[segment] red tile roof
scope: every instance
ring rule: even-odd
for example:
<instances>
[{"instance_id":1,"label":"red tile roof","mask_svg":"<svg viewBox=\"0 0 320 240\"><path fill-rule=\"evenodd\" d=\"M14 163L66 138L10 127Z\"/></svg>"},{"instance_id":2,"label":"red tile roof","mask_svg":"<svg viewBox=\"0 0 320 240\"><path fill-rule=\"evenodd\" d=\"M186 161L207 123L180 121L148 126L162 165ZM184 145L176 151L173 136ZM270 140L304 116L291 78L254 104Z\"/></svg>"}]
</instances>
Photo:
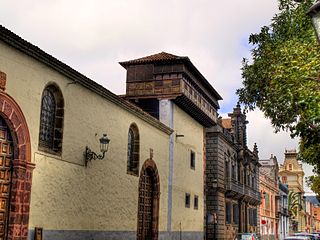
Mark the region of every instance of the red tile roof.
<instances>
[{"instance_id":1,"label":"red tile roof","mask_svg":"<svg viewBox=\"0 0 320 240\"><path fill-rule=\"evenodd\" d=\"M226 129L231 129L232 128L231 119L232 118L225 118L227 119L222 119L222 126Z\"/></svg>"},{"instance_id":2,"label":"red tile roof","mask_svg":"<svg viewBox=\"0 0 320 240\"><path fill-rule=\"evenodd\" d=\"M127 61L123 62L120 62L119 64L124 67L128 65L139 64L149 63L154 62L162 62L166 61L183 60L189 60L189 58L188 57L184 57L178 56L168 53L164 52L160 52L160 53L155 54L140 58Z\"/></svg>"}]
</instances>

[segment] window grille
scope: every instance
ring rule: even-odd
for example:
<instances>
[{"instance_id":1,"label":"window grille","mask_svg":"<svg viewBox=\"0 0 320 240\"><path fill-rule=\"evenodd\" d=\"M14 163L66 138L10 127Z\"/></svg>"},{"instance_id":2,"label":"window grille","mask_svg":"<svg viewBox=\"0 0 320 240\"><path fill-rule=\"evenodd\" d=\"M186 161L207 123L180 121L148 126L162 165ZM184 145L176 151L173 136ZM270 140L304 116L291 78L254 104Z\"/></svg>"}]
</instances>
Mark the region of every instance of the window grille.
<instances>
[{"instance_id":1,"label":"window grille","mask_svg":"<svg viewBox=\"0 0 320 240\"><path fill-rule=\"evenodd\" d=\"M64 106L64 102L61 91L57 87L53 85L49 85L49 86L45 88L42 95L40 115L39 143L39 149L54 154L61 154L62 147L63 129Z\"/></svg>"},{"instance_id":2,"label":"window grille","mask_svg":"<svg viewBox=\"0 0 320 240\"><path fill-rule=\"evenodd\" d=\"M128 134L128 138L127 157L127 173L130 174L137 176L138 176L139 172L139 132L137 126L134 124L132 124L129 129Z\"/></svg>"},{"instance_id":3,"label":"window grille","mask_svg":"<svg viewBox=\"0 0 320 240\"><path fill-rule=\"evenodd\" d=\"M41 146L51 148L53 148L54 130L55 117L56 107L56 102L53 94L49 89L45 89L43 93L41 112L40 127L40 142Z\"/></svg>"}]
</instances>

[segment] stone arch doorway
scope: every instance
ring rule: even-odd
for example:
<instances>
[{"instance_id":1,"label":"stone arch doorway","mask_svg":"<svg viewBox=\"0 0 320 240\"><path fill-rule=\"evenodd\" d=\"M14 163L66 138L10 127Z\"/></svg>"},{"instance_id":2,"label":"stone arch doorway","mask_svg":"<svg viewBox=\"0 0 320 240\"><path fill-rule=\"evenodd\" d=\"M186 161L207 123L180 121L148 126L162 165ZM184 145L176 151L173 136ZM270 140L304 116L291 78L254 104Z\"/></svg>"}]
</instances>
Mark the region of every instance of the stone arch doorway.
<instances>
[{"instance_id":1,"label":"stone arch doorway","mask_svg":"<svg viewBox=\"0 0 320 240\"><path fill-rule=\"evenodd\" d=\"M29 130L24 115L19 106L14 99L5 92L5 87L6 77L5 73L0 72L0 115L5 124L8 131L11 135L12 142L11 159L11 167L10 171L11 177L11 187L9 190L9 201L7 205L7 212L3 215L7 216L5 225L2 226L7 227L2 230L4 233L4 237L0 239L11 240L27 240L28 236L28 227L29 217L30 201L32 177L32 171L35 165L31 161L31 150ZM2 192L4 185L0 186ZM1 170L0 172L0 179L1 177Z\"/></svg>"},{"instance_id":2,"label":"stone arch doorway","mask_svg":"<svg viewBox=\"0 0 320 240\"><path fill-rule=\"evenodd\" d=\"M155 162L151 159L147 159L143 165L141 170L139 182L139 190L138 209L137 240L158 240L159 207L160 189L160 184L158 172Z\"/></svg>"}]
</instances>

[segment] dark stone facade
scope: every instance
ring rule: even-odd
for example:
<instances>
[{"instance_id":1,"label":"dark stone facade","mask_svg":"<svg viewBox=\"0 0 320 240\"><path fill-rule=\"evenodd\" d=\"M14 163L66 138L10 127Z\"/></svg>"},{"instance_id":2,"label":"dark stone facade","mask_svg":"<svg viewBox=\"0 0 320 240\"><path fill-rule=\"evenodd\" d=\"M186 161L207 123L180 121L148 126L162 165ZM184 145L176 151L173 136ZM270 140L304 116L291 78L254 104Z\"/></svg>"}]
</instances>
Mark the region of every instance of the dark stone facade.
<instances>
[{"instance_id":1,"label":"dark stone facade","mask_svg":"<svg viewBox=\"0 0 320 240\"><path fill-rule=\"evenodd\" d=\"M259 170L258 151L255 144L253 151L248 150L246 139L246 116L242 113L239 105L237 105L227 119L219 119L217 126L206 129L206 167L205 180L206 210L205 223L206 221L205 231L206 239L233 239L234 235L239 232L259 232L259 206L261 199L259 191Z\"/></svg>"}]
</instances>

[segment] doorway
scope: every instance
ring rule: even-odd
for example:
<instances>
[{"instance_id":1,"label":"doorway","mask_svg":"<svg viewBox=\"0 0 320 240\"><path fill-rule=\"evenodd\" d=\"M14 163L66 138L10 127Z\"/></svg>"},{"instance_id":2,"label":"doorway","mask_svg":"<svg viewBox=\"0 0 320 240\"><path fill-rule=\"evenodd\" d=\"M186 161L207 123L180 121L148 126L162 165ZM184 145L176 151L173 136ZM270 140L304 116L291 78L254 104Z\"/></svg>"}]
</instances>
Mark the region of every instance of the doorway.
<instances>
[{"instance_id":1,"label":"doorway","mask_svg":"<svg viewBox=\"0 0 320 240\"><path fill-rule=\"evenodd\" d=\"M160 194L159 189L159 181L158 172L155 164L153 160L147 160L143 166L141 172L139 182L139 188L138 211L138 217L137 240L158 240L158 232L159 210L159 198Z\"/></svg>"}]
</instances>

